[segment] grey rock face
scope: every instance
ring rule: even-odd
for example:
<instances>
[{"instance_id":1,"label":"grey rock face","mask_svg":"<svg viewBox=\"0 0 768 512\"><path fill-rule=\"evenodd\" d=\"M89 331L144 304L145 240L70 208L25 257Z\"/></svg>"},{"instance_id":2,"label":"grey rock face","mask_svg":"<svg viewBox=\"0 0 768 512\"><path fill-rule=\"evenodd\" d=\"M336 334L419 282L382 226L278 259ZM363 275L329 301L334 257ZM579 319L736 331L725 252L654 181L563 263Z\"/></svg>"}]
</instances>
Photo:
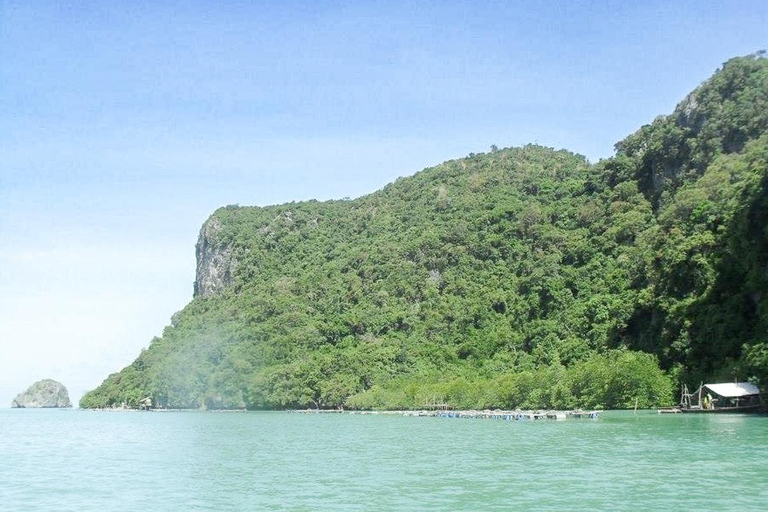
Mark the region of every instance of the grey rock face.
<instances>
[{"instance_id":1,"label":"grey rock face","mask_svg":"<svg viewBox=\"0 0 768 512\"><path fill-rule=\"evenodd\" d=\"M67 389L59 382L49 379L45 379L35 383L22 393L16 396L11 405L12 408L67 408L72 406L69 397Z\"/></svg>"},{"instance_id":2,"label":"grey rock face","mask_svg":"<svg viewBox=\"0 0 768 512\"><path fill-rule=\"evenodd\" d=\"M201 229L196 248L196 278L194 290L194 296L205 298L219 293L232 283L237 262L233 256L233 251L231 246L221 243L219 236L223 226L216 217L207 220Z\"/></svg>"}]
</instances>

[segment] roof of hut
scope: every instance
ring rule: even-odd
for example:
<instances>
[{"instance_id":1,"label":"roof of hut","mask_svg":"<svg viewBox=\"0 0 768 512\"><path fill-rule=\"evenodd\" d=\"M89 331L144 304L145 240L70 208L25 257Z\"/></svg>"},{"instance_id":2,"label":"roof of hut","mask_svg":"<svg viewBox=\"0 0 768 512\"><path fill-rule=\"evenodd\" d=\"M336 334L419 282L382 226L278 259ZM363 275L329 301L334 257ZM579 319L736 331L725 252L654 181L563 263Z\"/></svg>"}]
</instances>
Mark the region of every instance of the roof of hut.
<instances>
[{"instance_id":1,"label":"roof of hut","mask_svg":"<svg viewBox=\"0 0 768 512\"><path fill-rule=\"evenodd\" d=\"M753 384L746 382L736 382L732 383L705 384L704 387L721 396L727 398L734 398L752 395L756 395L760 394L759 389Z\"/></svg>"}]
</instances>

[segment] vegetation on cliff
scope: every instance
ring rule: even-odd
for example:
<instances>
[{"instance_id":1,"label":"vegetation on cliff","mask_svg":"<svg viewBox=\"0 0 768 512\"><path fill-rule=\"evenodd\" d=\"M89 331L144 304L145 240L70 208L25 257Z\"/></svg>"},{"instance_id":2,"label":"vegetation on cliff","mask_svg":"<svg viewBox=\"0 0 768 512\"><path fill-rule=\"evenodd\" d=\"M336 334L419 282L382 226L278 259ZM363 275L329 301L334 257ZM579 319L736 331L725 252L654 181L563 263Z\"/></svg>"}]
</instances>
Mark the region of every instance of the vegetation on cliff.
<instances>
[{"instance_id":1,"label":"vegetation on cliff","mask_svg":"<svg viewBox=\"0 0 768 512\"><path fill-rule=\"evenodd\" d=\"M68 408L72 406L68 392L64 385L52 379L46 379L36 382L23 392L18 394L11 403L11 408Z\"/></svg>"},{"instance_id":2,"label":"vegetation on cliff","mask_svg":"<svg viewBox=\"0 0 768 512\"><path fill-rule=\"evenodd\" d=\"M532 145L499 150L447 162L395 182L377 192L351 201L303 202L262 208L229 206L214 213L201 231L198 256L217 268L198 268L197 295L132 364L83 397L81 407L105 407L152 397L156 406L219 408L349 407L366 408L413 408L438 399L457 407L628 407L670 403L677 380L748 377L764 385L768 368L767 232L768 198L768 60L756 55L732 60L682 102L671 116L659 118L617 144L616 157L592 165L579 155Z\"/></svg>"}]
</instances>

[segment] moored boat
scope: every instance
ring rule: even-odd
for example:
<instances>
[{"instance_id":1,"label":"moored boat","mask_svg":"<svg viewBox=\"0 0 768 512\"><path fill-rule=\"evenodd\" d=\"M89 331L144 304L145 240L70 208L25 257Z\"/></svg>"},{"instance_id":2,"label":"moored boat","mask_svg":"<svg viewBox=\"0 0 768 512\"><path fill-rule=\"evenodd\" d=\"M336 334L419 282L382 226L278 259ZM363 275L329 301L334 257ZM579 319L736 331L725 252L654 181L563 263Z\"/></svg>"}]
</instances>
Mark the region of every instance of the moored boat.
<instances>
[{"instance_id":1,"label":"moored boat","mask_svg":"<svg viewBox=\"0 0 768 512\"><path fill-rule=\"evenodd\" d=\"M677 409L683 413L741 413L756 412L764 409L764 404L758 388L753 384L746 382L734 382L732 383L724 383L702 384L694 393L689 393L687 386L683 386L680 405Z\"/></svg>"}]
</instances>

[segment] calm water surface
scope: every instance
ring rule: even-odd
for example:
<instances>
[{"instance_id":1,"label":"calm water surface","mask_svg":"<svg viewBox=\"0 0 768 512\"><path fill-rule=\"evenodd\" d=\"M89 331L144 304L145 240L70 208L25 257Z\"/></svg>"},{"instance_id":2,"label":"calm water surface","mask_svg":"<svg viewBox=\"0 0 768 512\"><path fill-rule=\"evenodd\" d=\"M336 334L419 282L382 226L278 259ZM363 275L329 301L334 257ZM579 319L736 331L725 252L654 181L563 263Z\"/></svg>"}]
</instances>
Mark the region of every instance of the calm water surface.
<instances>
[{"instance_id":1,"label":"calm water surface","mask_svg":"<svg viewBox=\"0 0 768 512\"><path fill-rule=\"evenodd\" d=\"M378 415L313 415L255 412L246 414L101 412L72 410L0 410L0 511L72 511L305 510L627 510L768 510L768 416L659 415L654 412L607 412L598 420L572 420L557 422L414 418Z\"/></svg>"}]
</instances>

